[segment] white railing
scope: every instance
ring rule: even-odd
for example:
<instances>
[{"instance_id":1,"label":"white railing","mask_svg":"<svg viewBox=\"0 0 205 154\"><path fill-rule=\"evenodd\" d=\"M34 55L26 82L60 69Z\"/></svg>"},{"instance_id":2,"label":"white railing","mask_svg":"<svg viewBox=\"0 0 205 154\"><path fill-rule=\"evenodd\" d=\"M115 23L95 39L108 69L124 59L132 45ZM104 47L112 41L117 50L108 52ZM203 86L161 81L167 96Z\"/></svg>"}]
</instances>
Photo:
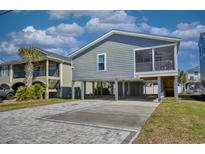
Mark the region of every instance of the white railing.
<instances>
[{"instance_id":1,"label":"white railing","mask_svg":"<svg viewBox=\"0 0 205 154\"><path fill-rule=\"evenodd\" d=\"M153 67L152 62L148 62L136 63L135 68L136 72L145 72L154 71L169 70L174 70L174 61L172 60L164 60L162 61L156 61L154 62L155 70L153 70Z\"/></svg>"},{"instance_id":2,"label":"white railing","mask_svg":"<svg viewBox=\"0 0 205 154\"><path fill-rule=\"evenodd\" d=\"M165 60L163 61L155 61L155 70L159 71L160 70L173 70L174 68L174 61L172 60Z\"/></svg>"},{"instance_id":3,"label":"white railing","mask_svg":"<svg viewBox=\"0 0 205 154\"><path fill-rule=\"evenodd\" d=\"M136 63L135 68L136 68L136 72L143 72L152 71L152 62L144 62L140 63Z\"/></svg>"}]
</instances>

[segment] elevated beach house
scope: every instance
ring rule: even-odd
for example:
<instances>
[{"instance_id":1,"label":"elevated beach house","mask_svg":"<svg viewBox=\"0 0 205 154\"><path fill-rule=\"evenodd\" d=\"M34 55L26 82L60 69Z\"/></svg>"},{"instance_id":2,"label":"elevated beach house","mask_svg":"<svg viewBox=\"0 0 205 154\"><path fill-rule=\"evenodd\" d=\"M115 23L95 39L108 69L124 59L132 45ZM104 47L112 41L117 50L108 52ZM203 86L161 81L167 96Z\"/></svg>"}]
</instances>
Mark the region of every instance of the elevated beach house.
<instances>
[{"instance_id":1,"label":"elevated beach house","mask_svg":"<svg viewBox=\"0 0 205 154\"><path fill-rule=\"evenodd\" d=\"M46 88L46 93L45 97L71 97L72 74L71 61L68 57L62 56L54 53L39 49L36 49L43 53L43 57L41 60L33 62L34 63L33 84L35 83L39 83L40 84ZM17 60L13 61L0 63L0 86L6 88L12 88L16 91L20 86L25 86L25 62L21 60Z\"/></svg>"},{"instance_id":2,"label":"elevated beach house","mask_svg":"<svg viewBox=\"0 0 205 154\"><path fill-rule=\"evenodd\" d=\"M71 54L69 56L72 60L72 64L73 68L72 73L73 82L72 87L72 96L74 99L74 87L76 82L81 82L81 99L84 99L87 81L88 82L93 84L93 94L97 83L107 83L110 85L111 93L115 95L115 100L117 100L121 97L142 96L146 93L144 83L152 82L158 85L158 99L168 96L174 96L177 100L178 96L177 88L178 86L178 81L177 77L178 73L178 62L177 58L180 41L179 38L155 35L146 34L116 30L112 30L101 37L95 40L82 48Z\"/></svg>"}]
</instances>

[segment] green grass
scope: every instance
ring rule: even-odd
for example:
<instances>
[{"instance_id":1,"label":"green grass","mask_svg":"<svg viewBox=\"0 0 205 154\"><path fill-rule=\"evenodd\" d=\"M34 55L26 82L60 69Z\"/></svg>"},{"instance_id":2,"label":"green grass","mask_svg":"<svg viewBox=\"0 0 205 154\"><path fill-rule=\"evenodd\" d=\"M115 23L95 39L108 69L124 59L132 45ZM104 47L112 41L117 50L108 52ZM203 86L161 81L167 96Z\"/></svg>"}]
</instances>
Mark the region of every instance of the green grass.
<instances>
[{"instance_id":1,"label":"green grass","mask_svg":"<svg viewBox=\"0 0 205 154\"><path fill-rule=\"evenodd\" d=\"M12 110L26 108L41 106L53 104L67 102L73 101L72 99L68 99L52 98L54 99L42 100L38 100L22 101L16 101L12 102L0 103L0 112L2 112Z\"/></svg>"},{"instance_id":2,"label":"green grass","mask_svg":"<svg viewBox=\"0 0 205 154\"><path fill-rule=\"evenodd\" d=\"M132 143L145 143L143 144L152 143L205 143L205 102L196 100L188 96L182 96L180 100L176 102L173 98L167 98L159 105L150 118L146 122L144 127L141 131L139 135Z\"/></svg>"}]
</instances>

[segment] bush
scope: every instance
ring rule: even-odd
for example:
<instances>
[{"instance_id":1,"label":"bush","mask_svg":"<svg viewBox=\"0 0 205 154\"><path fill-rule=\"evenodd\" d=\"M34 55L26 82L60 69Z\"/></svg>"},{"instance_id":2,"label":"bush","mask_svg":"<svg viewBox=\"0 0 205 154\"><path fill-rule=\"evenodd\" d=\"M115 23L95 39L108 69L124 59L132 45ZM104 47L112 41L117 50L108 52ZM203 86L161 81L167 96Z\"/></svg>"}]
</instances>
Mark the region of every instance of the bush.
<instances>
[{"instance_id":1,"label":"bush","mask_svg":"<svg viewBox=\"0 0 205 154\"><path fill-rule=\"evenodd\" d=\"M22 86L18 88L16 94L17 100L21 100L19 101L25 100L38 99L42 99L43 97L44 91L45 93L45 88L43 87L39 84L36 84L28 87L24 87Z\"/></svg>"}]
</instances>

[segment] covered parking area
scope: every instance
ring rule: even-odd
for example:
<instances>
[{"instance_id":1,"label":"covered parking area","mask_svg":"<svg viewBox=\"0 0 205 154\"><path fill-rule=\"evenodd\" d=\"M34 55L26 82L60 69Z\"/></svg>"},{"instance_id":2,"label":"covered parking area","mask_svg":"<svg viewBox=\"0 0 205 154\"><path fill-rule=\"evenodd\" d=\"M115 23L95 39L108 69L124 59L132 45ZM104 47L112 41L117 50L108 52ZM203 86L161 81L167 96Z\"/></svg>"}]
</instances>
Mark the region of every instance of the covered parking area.
<instances>
[{"instance_id":1,"label":"covered parking area","mask_svg":"<svg viewBox=\"0 0 205 154\"><path fill-rule=\"evenodd\" d=\"M89 80L77 81L73 81L72 86L72 99L75 99L76 95L76 84L77 82L80 88L80 96L81 100L84 100L86 96L90 96L87 98L91 98L106 99L118 101L119 100L152 100L157 98L158 97L158 93L156 83L158 82L154 81L150 81L142 79L136 78L131 79L117 78L119 79L101 80Z\"/></svg>"},{"instance_id":2,"label":"covered parking area","mask_svg":"<svg viewBox=\"0 0 205 154\"><path fill-rule=\"evenodd\" d=\"M77 81L73 81L72 86L72 99L75 99L76 94L75 85L76 82L80 83L80 96L81 100L85 100L85 96L91 96L88 98L93 98L97 96L98 99L108 99L117 101L120 100L152 100L156 99L159 103L164 97L174 97L178 100L178 89L177 91L178 85L178 81L177 76L161 76L155 77L157 76L153 77L148 77L136 78L128 79L122 78L106 80L89 80ZM106 94L106 97L102 97L105 96Z\"/></svg>"}]
</instances>

